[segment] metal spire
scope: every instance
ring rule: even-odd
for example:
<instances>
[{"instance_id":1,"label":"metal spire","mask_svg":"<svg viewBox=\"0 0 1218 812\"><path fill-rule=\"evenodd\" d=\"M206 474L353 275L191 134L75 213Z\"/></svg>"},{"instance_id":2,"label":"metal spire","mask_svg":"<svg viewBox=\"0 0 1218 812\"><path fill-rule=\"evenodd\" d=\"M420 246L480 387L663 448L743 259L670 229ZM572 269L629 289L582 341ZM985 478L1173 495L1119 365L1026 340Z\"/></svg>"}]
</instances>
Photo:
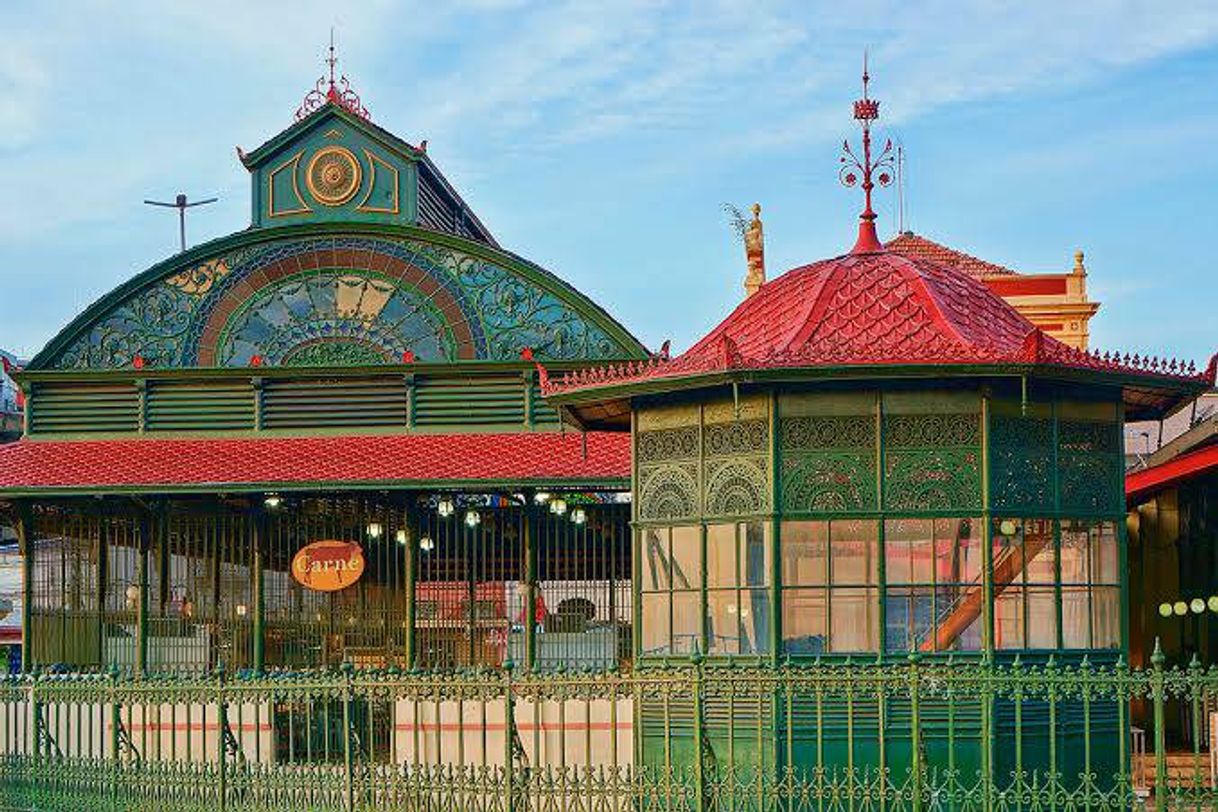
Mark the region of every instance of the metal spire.
<instances>
[{"instance_id":1,"label":"metal spire","mask_svg":"<svg viewBox=\"0 0 1218 812\"><path fill-rule=\"evenodd\" d=\"M336 71L338 60L333 27L331 27L327 57L323 60L327 66L327 75L319 77L314 88L305 97L303 102L297 110L295 118L299 121L329 103L335 104L364 119L370 119L369 111L362 103L358 94L352 89L346 76Z\"/></svg>"},{"instance_id":2,"label":"metal spire","mask_svg":"<svg viewBox=\"0 0 1218 812\"><path fill-rule=\"evenodd\" d=\"M878 156L872 157L870 126L879 116L879 101L868 98L869 78L866 50L864 54L862 79L863 91L862 98L853 103L853 118L861 124L863 153L861 161L851 148L848 140L844 140L839 173L840 181L847 187L861 186L864 192L865 205L860 217L858 238L850 253L869 253L883 250L875 225L876 215L872 207L872 191L875 185L889 186L893 179L893 155L891 139L887 140Z\"/></svg>"}]
</instances>

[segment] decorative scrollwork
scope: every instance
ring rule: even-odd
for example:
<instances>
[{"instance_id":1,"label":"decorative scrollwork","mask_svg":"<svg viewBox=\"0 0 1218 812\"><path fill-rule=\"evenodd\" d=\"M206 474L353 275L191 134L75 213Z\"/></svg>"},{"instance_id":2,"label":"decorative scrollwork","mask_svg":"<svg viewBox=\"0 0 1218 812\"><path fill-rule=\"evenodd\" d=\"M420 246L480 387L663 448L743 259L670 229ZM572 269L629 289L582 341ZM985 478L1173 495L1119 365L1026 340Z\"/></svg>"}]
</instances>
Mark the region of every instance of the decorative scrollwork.
<instances>
[{"instance_id":1,"label":"decorative scrollwork","mask_svg":"<svg viewBox=\"0 0 1218 812\"><path fill-rule=\"evenodd\" d=\"M905 511L948 510L977 510L981 507L980 450L956 448L935 448L916 451L891 451L886 454L885 477L885 509Z\"/></svg>"},{"instance_id":2,"label":"decorative scrollwork","mask_svg":"<svg viewBox=\"0 0 1218 812\"><path fill-rule=\"evenodd\" d=\"M639 517L645 520L663 520L695 517L698 513L699 500L697 463L675 463L643 467L639 471Z\"/></svg>"},{"instance_id":3,"label":"decorative scrollwork","mask_svg":"<svg viewBox=\"0 0 1218 812\"><path fill-rule=\"evenodd\" d=\"M637 435L637 453L640 463L648 463L668 460L697 458L698 452L698 428L693 426L679 428L640 432Z\"/></svg>"},{"instance_id":4,"label":"decorative scrollwork","mask_svg":"<svg viewBox=\"0 0 1218 812\"><path fill-rule=\"evenodd\" d=\"M889 415L884 419L884 439L886 447L901 447L980 446L980 413Z\"/></svg>"},{"instance_id":5,"label":"decorative scrollwork","mask_svg":"<svg viewBox=\"0 0 1218 812\"><path fill-rule=\"evenodd\" d=\"M706 464L706 514L714 516L754 514L768 510L770 505L769 478L765 459L732 459Z\"/></svg>"},{"instance_id":6,"label":"decorative scrollwork","mask_svg":"<svg viewBox=\"0 0 1218 812\"><path fill-rule=\"evenodd\" d=\"M706 425L704 429L704 437L705 453L709 456L719 456L767 452L769 441L769 425L767 420L750 420Z\"/></svg>"},{"instance_id":7,"label":"decorative scrollwork","mask_svg":"<svg viewBox=\"0 0 1218 812\"><path fill-rule=\"evenodd\" d=\"M784 452L811 450L858 448L875 448L875 419L867 416L821 416L817 417L789 417L781 420L781 447Z\"/></svg>"},{"instance_id":8,"label":"decorative scrollwork","mask_svg":"<svg viewBox=\"0 0 1218 812\"><path fill-rule=\"evenodd\" d=\"M877 504L874 452L843 452L784 456L782 470L782 509L787 512L840 512L874 510Z\"/></svg>"}]
</instances>

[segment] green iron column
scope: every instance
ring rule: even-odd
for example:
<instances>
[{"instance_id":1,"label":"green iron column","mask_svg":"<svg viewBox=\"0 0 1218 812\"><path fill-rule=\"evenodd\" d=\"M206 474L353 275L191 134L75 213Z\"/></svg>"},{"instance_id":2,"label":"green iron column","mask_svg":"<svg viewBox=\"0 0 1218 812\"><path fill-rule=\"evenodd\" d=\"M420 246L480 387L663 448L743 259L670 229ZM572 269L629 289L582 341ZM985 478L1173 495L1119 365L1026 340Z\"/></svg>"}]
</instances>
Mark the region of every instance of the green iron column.
<instances>
[{"instance_id":1,"label":"green iron column","mask_svg":"<svg viewBox=\"0 0 1218 812\"><path fill-rule=\"evenodd\" d=\"M28 672L32 670L36 662L33 628L34 586L34 566L35 548L31 513L28 503L19 503L17 510L16 530L22 562L22 670Z\"/></svg>"},{"instance_id":2,"label":"green iron column","mask_svg":"<svg viewBox=\"0 0 1218 812\"><path fill-rule=\"evenodd\" d=\"M421 537L420 524L416 510L408 505L405 512L406 529L406 542L404 551L404 593L403 597L404 653L405 667L410 668L417 664L416 619L417 612L416 605L417 555L419 541Z\"/></svg>"},{"instance_id":3,"label":"green iron column","mask_svg":"<svg viewBox=\"0 0 1218 812\"><path fill-rule=\"evenodd\" d=\"M141 506L139 517L139 557L138 562L137 637L135 670L137 675L142 676L147 672L148 660L149 616L148 610L150 569L149 557L151 553L153 525L148 511Z\"/></svg>"},{"instance_id":4,"label":"green iron column","mask_svg":"<svg viewBox=\"0 0 1218 812\"><path fill-rule=\"evenodd\" d=\"M532 493L526 495L527 503L523 512L522 526L523 550L525 562L524 606L522 615L524 628L525 668L532 671L536 665L536 648L537 644L536 623L536 609L538 589L537 579L538 567L538 551L535 536Z\"/></svg>"},{"instance_id":5,"label":"green iron column","mask_svg":"<svg viewBox=\"0 0 1218 812\"><path fill-rule=\"evenodd\" d=\"M267 530L267 517L263 511L257 510L254 515L251 527L252 557L252 585L253 593L252 666L255 673L263 673L265 665L265 584L264 561Z\"/></svg>"}]
</instances>

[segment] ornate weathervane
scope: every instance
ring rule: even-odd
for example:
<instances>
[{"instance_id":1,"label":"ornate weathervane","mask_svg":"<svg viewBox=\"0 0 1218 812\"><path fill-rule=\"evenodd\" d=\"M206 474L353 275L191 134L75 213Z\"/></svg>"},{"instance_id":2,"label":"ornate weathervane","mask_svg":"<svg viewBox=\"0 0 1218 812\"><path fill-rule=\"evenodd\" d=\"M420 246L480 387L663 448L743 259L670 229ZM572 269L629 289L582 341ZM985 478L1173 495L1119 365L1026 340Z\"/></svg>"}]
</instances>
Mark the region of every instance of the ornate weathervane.
<instances>
[{"instance_id":1,"label":"ornate weathervane","mask_svg":"<svg viewBox=\"0 0 1218 812\"><path fill-rule=\"evenodd\" d=\"M333 103L364 119L370 119L370 112L363 106L359 97L352 89L346 76L341 74L336 77L335 69L338 61L334 41L334 34L332 28L326 63L328 67L328 76L319 77L314 88L305 97L303 102L296 112L295 117L299 121L328 103Z\"/></svg>"},{"instance_id":2,"label":"ornate weathervane","mask_svg":"<svg viewBox=\"0 0 1218 812\"><path fill-rule=\"evenodd\" d=\"M844 141L839 176L844 186L853 187L860 184L865 194L865 206L860 218L858 238L850 253L868 253L884 250L875 228L876 215L872 207L872 190L876 184L885 187L892 183L894 170L892 142L888 139L878 155L873 158L871 148L870 124L879 118L879 101L868 98L869 75L867 68L867 57L864 53L862 81L863 85L863 98L854 102L853 113L855 120L861 122L863 153L861 161L851 148L848 140Z\"/></svg>"}]
</instances>

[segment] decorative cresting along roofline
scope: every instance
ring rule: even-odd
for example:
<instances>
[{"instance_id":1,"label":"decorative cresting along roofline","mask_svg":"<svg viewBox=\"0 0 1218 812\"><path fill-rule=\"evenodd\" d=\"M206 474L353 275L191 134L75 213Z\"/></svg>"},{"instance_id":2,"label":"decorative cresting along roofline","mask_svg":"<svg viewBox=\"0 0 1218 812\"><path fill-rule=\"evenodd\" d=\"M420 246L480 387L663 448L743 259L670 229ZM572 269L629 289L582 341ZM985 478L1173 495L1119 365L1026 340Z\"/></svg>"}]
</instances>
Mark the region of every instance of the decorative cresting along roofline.
<instances>
[{"instance_id":1,"label":"decorative cresting along roofline","mask_svg":"<svg viewBox=\"0 0 1218 812\"><path fill-rule=\"evenodd\" d=\"M384 224L312 223L248 230L197 247L150 268L92 304L48 344L27 367L31 370L244 366L281 363L294 351L291 341L338 336L371 346L377 352L350 359L351 364L451 361L500 361L516 363L522 347L533 347L546 360L617 360L646 357L646 349L604 310L555 275L514 254L475 241L414 226ZM284 285L322 286L330 323L310 327L302 317L280 315L306 303L317 304L312 292L293 289L273 300L259 295L285 291ZM250 340L260 336L283 349L281 358L252 347ZM303 355L292 362L306 366ZM285 324L266 324L277 317Z\"/></svg>"},{"instance_id":2,"label":"decorative cresting along roofline","mask_svg":"<svg viewBox=\"0 0 1218 812\"><path fill-rule=\"evenodd\" d=\"M600 390L637 388L655 389L657 384L729 373L822 369L853 370L942 367L996 370L1051 368L1137 379L1150 389L1162 386L1189 392L1215 384L1218 355L1202 370L1182 361L1076 350L1043 333L980 281L929 261L883 252L844 255L792 270L764 285L759 293L741 303L722 323L685 353L672 360L657 358L574 371L543 381L543 393L561 403L595 401Z\"/></svg>"}]
</instances>

